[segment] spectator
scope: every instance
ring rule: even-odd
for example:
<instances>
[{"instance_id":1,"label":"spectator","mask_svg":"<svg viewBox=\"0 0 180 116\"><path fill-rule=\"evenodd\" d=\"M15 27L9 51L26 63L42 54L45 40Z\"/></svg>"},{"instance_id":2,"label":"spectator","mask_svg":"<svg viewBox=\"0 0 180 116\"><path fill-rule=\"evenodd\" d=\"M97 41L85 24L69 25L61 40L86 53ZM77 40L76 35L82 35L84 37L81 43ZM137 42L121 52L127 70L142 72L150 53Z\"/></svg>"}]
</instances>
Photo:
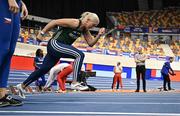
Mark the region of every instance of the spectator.
<instances>
[{"instance_id":1,"label":"spectator","mask_svg":"<svg viewBox=\"0 0 180 116\"><path fill-rule=\"evenodd\" d=\"M139 92L140 86L140 78L142 78L143 86L143 91L146 92L146 83L145 76L146 70L145 65L145 61L147 58L145 54L143 54L142 49L140 46L138 49L138 52L135 56L136 68L137 82L137 88L135 92Z\"/></svg>"},{"instance_id":2,"label":"spectator","mask_svg":"<svg viewBox=\"0 0 180 116\"><path fill-rule=\"evenodd\" d=\"M170 63L174 62L173 61L173 57L169 57L169 60L166 62L164 64L161 70L161 73L163 77L163 87L164 91L166 91L171 90L175 90L171 88L171 81L169 75L170 74L171 75L175 75L175 74L173 70L170 65ZM168 85L168 90L167 90L166 85L167 83Z\"/></svg>"},{"instance_id":3,"label":"spectator","mask_svg":"<svg viewBox=\"0 0 180 116\"><path fill-rule=\"evenodd\" d=\"M36 57L34 59L34 64L35 70L38 70L41 66L43 63L44 58L43 51L42 49L37 49L36 52ZM46 82L45 80L45 76L43 75L39 78L41 78L41 82L38 78L35 82L36 87L37 86L40 91L41 91Z\"/></svg>"},{"instance_id":4,"label":"spectator","mask_svg":"<svg viewBox=\"0 0 180 116\"><path fill-rule=\"evenodd\" d=\"M114 76L112 85L112 89L115 90L115 86L117 82L118 86L120 83L121 89L123 88L122 81L121 72L122 74L122 67L120 62L119 61L115 67L114 65ZM117 87L117 89L118 89L118 88Z\"/></svg>"}]
</instances>

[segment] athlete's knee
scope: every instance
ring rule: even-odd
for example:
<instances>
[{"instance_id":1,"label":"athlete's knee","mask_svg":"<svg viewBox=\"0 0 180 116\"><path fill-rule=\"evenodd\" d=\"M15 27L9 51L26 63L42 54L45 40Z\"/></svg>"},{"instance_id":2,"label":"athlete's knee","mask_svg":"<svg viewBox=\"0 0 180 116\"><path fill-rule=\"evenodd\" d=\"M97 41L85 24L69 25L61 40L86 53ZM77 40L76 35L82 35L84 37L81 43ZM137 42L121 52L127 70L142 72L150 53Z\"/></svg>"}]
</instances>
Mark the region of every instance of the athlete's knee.
<instances>
[{"instance_id":1,"label":"athlete's knee","mask_svg":"<svg viewBox=\"0 0 180 116\"><path fill-rule=\"evenodd\" d=\"M0 50L0 67L2 65L8 54L8 51L10 50Z\"/></svg>"},{"instance_id":2,"label":"athlete's knee","mask_svg":"<svg viewBox=\"0 0 180 116\"><path fill-rule=\"evenodd\" d=\"M15 50L14 49L10 49L9 54L10 55L12 56L13 55Z\"/></svg>"},{"instance_id":3,"label":"athlete's knee","mask_svg":"<svg viewBox=\"0 0 180 116\"><path fill-rule=\"evenodd\" d=\"M0 88L7 88L7 86L8 78L6 77L0 77Z\"/></svg>"},{"instance_id":4,"label":"athlete's knee","mask_svg":"<svg viewBox=\"0 0 180 116\"><path fill-rule=\"evenodd\" d=\"M48 72L52 75L54 75L55 70L53 68Z\"/></svg>"}]
</instances>

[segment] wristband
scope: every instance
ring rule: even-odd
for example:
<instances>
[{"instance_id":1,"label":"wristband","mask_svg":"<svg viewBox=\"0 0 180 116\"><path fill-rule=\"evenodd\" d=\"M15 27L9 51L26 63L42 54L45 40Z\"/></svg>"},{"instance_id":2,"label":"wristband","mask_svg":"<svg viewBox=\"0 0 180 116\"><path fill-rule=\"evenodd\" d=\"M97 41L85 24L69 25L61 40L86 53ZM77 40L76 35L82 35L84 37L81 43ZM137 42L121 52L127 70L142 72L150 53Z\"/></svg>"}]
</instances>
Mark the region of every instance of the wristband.
<instances>
[{"instance_id":1,"label":"wristband","mask_svg":"<svg viewBox=\"0 0 180 116\"><path fill-rule=\"evenodd\" d=\"M46 34L42 31L40 32L41 36L44 36Z\"/></svg>"}]
</instances>

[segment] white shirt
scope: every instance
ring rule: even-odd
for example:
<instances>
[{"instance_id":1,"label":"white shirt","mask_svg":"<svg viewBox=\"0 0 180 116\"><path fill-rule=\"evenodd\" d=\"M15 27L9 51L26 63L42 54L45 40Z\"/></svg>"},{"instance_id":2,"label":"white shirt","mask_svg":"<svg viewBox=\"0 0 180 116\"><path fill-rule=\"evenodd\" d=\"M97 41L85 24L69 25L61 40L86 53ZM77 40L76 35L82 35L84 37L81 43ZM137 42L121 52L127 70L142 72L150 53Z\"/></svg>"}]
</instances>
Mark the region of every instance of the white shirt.
<instances>
[{"instance_id":1,"label":"white shirt","mask_svg":"<svg viewBox=\"0 0 180 116\"><path fill-rule=\"evenodd\" d=\"M56 69L54 70L59 73L61 71L65 68L69 66L71 64L65 63L61 63L57 65L52 68L52 69Z\"/></svg>"},{"instance_id":2,"label":"white shirt","mask_svg":"<svg viewBox=\"0 0 180 116\"><path fill-rule=\"evenodd\" d=\"M65 68L69 66L71 64L65 63L61 63L53 67L50 71L50 73L48 79L46 83L45 88L49 87L54 81L55 79L56 81L58 73L64 69Z\"/></svg>"},{"instance_id":3,"label":"white shirt","mask_svg":"<svg viewBox=\"0 0 180 116\"><path fill-rule=\"evenodd\" d=\"M120 64L119 66L115 66L115 73L121 73L122 71L122 66Z\"/></svg>"},{"instance_id":4,"label":"white shirt","mask_svg":"<svg viewBox=\"0 0 180 116\"><path fill-rule=\"evenodd\" d=\"M137 66L141 66L145 65L145 61L147 58L145 54L138 54L140 53L136 54L134 58L135 58L135 61Z\"/></svg>"}]
</instances>

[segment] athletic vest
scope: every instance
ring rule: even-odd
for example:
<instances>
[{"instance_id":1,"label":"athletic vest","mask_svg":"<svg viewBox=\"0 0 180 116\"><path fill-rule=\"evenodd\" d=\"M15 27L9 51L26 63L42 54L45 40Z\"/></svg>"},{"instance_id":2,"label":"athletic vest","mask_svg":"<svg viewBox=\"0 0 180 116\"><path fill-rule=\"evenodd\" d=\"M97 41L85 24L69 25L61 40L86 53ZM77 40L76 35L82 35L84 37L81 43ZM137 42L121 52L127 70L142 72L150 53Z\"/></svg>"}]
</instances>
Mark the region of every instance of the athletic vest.
<instances>
[{"instance_id":1,"label":"athletic vest","mask_svg":"<svg viewBox=\"0 0 180 116\"><path fill-rule=\"evenodd\" d=\"M122 71L122 66L114 66L116 67L115 70L116 73L121 73Z\"/></svg>"},{"instance_id":2,"label":"athletic vest","mask_svg":"<svg viewBox=\"0 0 180 116\"><path fill-rule=\"evenodd\" d=\"M52 38L52 39L56 39L58 42L69 45L73 44L74 41L81 36L82 31L78 30L79 27L81 23L81 21L79 25L76 29L74 29L66 27L59 27L61 28L57 30L54 34Z\"/></svg>"}]
</instances>

